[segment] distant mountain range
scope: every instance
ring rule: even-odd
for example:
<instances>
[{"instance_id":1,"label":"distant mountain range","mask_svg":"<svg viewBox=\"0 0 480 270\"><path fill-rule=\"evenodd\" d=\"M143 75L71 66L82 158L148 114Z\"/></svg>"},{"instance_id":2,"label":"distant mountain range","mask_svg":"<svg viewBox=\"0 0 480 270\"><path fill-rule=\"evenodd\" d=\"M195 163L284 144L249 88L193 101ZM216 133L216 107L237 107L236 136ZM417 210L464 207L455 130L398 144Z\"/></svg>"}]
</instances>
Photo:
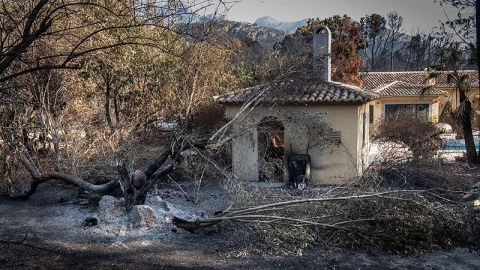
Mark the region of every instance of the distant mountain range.
<instances>
[{"instance_id":1,"label":"distant mountain range","mask_svg":"<svg viewBox=\"0 0 480 270\"><path fill-rule=\"evenodd\" d=\"M282 41L286 34L290 34L295 32L297 28L306 25L309 19L293 22L281 22L269 16L268 16L257 19L253 24L245 22L240 22L224 20L220 20L217 25L216 30L218 31L217 35L225 42L230 41L235 38L240 39L244 39L247 35L258 41L262 46L271 48L276 42Z\"/></svg>"},{"instance_id":2,"label":"distant mountain range","mask_svg":"<svg viewBox=\"0 0 480 270\"><path fill-rule=\"evenodd\" d=\"M302 26L307 25L308 19L304 19L299 21L289 22L283 22L279 21L274 18L269 16L265 16L257 19L254 24L265 27L280 30L290 34L295 33L296 29Z\"/></svg>"},{"instance_id":3,"label":"distant mountain range","mask_svg":"<svg viewBox=\"0 0 480 270\"><path fill-rule=\"evenodd\" d=\"M281 41L285 36L287 34L295 33L298 27L306 25L308 21L308 19L292 22L281 22L269 16L258 18L255 23L239 22L234 21L222 20L218 24L225 33L232 38L244 39L247 36L251 36L261 44L266 47L272 47L277 42Z\"/></svg>"},{"instance_id":4,"label":"distant mountain range","mask_svg":"<svg viewBox=\"0 0 480 270\"><path fill-rule=\"evenodd\" d=\"M222 28L233 37L243 39L247 36L251 36L257 41L264 46L268 47L272 47L276 42L283 40L285 32L280 30L253 24L241 22L224 21L220 24L224 27Z\"/></svg>"},{"instance_id":5,"label":"distant mountain range","mask_svg":"<svg viewBox=\"0 0 480 270\"><path fill-rule=\"evenodd\" d=\"M224 20L220 20L212 23L213 24L195 23L189 25L190 31L194 31L195 34L191 35L201 39L204 32L204 27L210 27L209 33L214 34L219 42L228 43L236 39L242 40L249 36L256 40L263 46L270 49L277 42L281 41L285 36L285 32L283 31L245 22L240 22Z\"/></svg>"}]
</instances>

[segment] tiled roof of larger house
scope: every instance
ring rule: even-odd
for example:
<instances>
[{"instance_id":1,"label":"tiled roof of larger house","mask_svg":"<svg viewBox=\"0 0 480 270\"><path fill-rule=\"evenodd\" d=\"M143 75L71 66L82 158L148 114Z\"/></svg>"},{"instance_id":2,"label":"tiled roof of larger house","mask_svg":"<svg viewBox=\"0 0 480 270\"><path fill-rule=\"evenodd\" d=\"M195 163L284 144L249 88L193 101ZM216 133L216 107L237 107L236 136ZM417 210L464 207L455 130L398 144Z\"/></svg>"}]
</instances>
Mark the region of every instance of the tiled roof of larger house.
<instances>
[{"instance_id":1,"label":"tiled roof of larger house","mask_svg":"<svg viewBox=\"0 0 480 270\"><path fill-rule=\"evenodd\" d=\"M412 84L419 85L426 85L426 79L428 76L428 71L410 71L408 72L365 72L361 73L361 78L363 82L363 88L371 90L396 81L400 81ZM438 76L435 80L435 86L438 88L452 88L455 86L453 82L448 83L447 75L452 71L437 71ZM474 70L467 70L463 71L460 71L460 74L468 74L471 80L471 84L472 88L477 88L479 84L478 77L478 72Z\"/></svg>"},{"instance_id":2,"label":"tiled roof of larger house","mask_svg":"<svg viewBox=\"0 0 480 270\"><path fill-rule=\"evenodd\" d=\"M314 79L315 75L311 75L310 78L297 79L293 78L279 83L265 84L235 91L230 93L213 97L215 101L224 104L238 104L247 102L258 95L261 94L257 101L258 103L275 104L298 104L321 103L364 103L375 99L379 96L371 91L367 91L355 86L336 82L327 82L320 79Z\"/></svg>"},{"instance_id":3,"label":"tiled roof of larger house","mask_svg":"<svg viewBox=\"0 0 480 270\"><path fill-rule=\"evenodd\" d=\"M408 83L400 81L396 81L389 83L372 90L378 93L383 97L398 97L413 96L415 97L422 96L422 91L425 87L425 85L421 85ZM423 96L446 96L446 92L434 88L426 90Z\"/></svg>"}]
</instances>

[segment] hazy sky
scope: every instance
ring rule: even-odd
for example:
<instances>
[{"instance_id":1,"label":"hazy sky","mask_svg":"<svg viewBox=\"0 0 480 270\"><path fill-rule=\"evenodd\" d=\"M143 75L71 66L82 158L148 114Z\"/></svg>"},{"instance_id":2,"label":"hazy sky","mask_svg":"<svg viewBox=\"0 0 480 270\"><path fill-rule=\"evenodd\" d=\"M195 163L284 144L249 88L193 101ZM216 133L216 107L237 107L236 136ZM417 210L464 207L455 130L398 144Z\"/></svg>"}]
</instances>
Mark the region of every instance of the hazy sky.
<instances>
[{"instance_id":1,"label":"hazy sky","mask_svg":"<svg viewBox=\"0 0 480 270\"><path fill-rule=\"evenodd\" d=\"M440 5L432 0L328 0L244 0L234 6L227 15L227 19L238 21L245 21L253 23L257 18L265 16L270 16L275 18L280 21L294 21L306 18L325 18L337 14L341 15L346 14L357 20L366 14L378 13L386 17L386 14L391 11L396 11L404 17L404 27L407 33L418 27L422 30L427 30L439 25L439 20L445 20L445 15Z\"/></svg>"}]
</instances>

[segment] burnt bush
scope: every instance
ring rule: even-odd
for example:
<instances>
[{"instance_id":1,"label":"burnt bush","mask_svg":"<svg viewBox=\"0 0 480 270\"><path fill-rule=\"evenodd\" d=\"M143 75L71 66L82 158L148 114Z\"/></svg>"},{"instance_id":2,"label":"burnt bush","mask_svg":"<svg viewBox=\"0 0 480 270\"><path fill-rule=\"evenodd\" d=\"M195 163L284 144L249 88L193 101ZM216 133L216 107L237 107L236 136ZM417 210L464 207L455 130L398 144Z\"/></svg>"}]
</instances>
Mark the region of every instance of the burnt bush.
<instances>
[{"instance_id":1,"label":"burnt bush","mask_svg":"<svg viewBox=\"0 0 480 270\"><path fill-rule=\"evenodd\" d=\"M220 127L225 124L225 108L221 105L213 101L205 101L198 106L194 111L189 122L189 129L193 129L197 132L201 134L210 134Z\"/></svg>"},{"instance_id":2,"label":"burnt bush","mask_svg":"<svg viewBox=\"0 0 480 270\"><path fill-rule=\"evenodd\" d=\"M377 138L389 141L398 142L408 147L412 152L414 159L432 159L441 145L441 140L438 135L442 134L433 123L423 120L411 114L406 114L404 115L396 115L387 118L376 127L376 134Z\"/></svg>"},{"instance_id":3,"label":"burnt bush","mask_svg":"<svg viewBox=\"0 0 480 270\"><path fill-rule=\"evenodd\" d=\"M356 250L361 250L373 253L388 253L408 255L414 255L439 249L448 249L456 246L469 245L469 236L464 226L459 220L461 214L457 212L452 212L446 207L430 202L418 194L414 194L397 198L380 198L369 200L360 200L348 202L340 207L342 216L341 220L354 221L340 230L326 230L320 231L320 236L328 241L329 245Z\"/></svg>"},{"instance_id":4,"label":"burnt bush","mask_svg":"<svg viewBox=\"0 0 480 270\"><path fill-rule=\"evenodd\" d=\"M462 197L463 192L468 191L474 181L467 176L471 173L468 168L455 164L444 164L428 160L412 160L401 162L395 162L395 160L388 159L383 163L370 166L356 184L360 188L364 190L376 189L380 188L385 189L404 189L425 190L452 200L457 201Z\"/></svg>"}]
</instances>

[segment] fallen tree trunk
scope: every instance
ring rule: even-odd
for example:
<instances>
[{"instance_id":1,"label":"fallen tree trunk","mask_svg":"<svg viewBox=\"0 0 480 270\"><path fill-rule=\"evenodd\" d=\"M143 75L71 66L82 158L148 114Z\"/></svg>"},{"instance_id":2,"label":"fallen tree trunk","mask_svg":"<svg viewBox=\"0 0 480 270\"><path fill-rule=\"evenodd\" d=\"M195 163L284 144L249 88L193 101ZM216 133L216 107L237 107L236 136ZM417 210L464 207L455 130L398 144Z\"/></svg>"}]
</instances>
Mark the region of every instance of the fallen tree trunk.
<instances>
[{"instance_id":1,"label":"fallen tree trunk","mask_svg":"<svg viewBox=\"0 0 480 270\"><path fill-rule=\"evenodd\" d=\"M29 190L24 194L14 198L21 199L27 199L36 192L39 185L50 180L60 180L77 186L94 193L107 193L112 191L119 187L119 183L117 179L112 180L104 184L97 185L86 181L81 178L76 176L58 172L41 173L27 157L23 153L20 156L20 161L25 167L30 174L32 178L32 182Z\"/></svg>"},{"instance_id":2,"label":"fallen tree trunk","mask_svg":"<svg viewBox=\"0 0 480 270\"><path fill-rule=\"evenodd\" d=\"M179 162L182 152L192 147L203 148L207 148L208 140L199 140L195 141L181 140L174 144L172 148L164 151L144 172L139 170L133 170L127 162L117 168L119 176L104 184L93 184L79 177L73 175L57 172L41 173L30 159L23 152L20 156L20 161L25 167L31 176L32 180L30 188L26 193L15 197L15 199L22 199L26 200L35 193L39 185L50 180L60 180L77 186L93 193L108 193L118 188L122 188L124 195L126 211L130 211L134 205L139 205L144 204L148 191L175 169L175 164ZM169 164L165 164L170 158L171 160Z\"/></svg>"}]
</instances>

